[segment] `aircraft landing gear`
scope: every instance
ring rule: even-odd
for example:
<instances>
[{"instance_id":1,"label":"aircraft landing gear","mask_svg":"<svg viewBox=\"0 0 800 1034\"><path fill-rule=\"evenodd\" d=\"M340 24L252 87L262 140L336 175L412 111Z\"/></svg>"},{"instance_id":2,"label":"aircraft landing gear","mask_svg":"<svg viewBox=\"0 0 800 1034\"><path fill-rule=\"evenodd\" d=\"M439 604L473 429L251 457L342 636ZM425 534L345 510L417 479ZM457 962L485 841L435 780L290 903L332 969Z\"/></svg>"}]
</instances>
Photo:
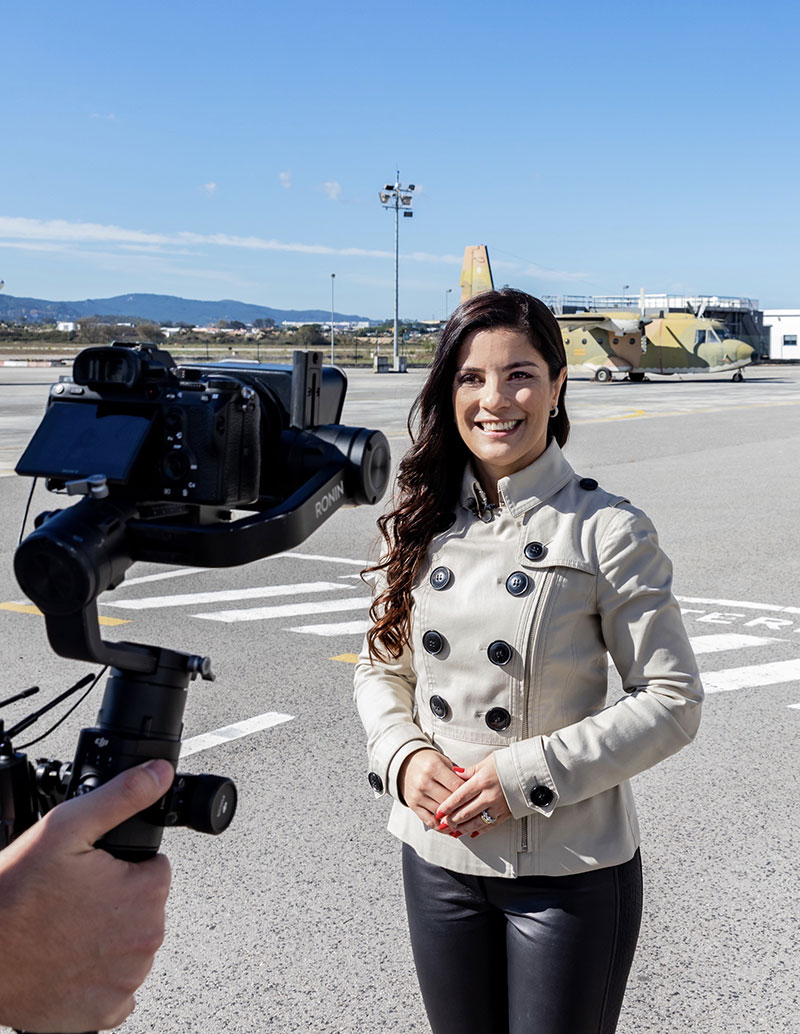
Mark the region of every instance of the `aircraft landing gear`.
<instances>
[{"instance_id":1,"label":"aircraft landing gear","mask_svg":"<svg viewBox=\"0 0 800 1034\"><path fill-rule=\"evenodd\" d=\"M645 373L642 371L631 371L628 373L628 377L631 382L639 383L645 381Z\"/></svg>"},{"instance_id":2,"label":"aircraft landing gear","mask_svg":"<svg viewBox=\"0 0 800 1034\"><path fill-rule=\"evenodd\" d=\"M607 383L611 381L612 377L611 371L606 368L600 367L602 368L597 369L593 379L599 383Z\"/></svg>"},{"instance_id":3,"label":"aircraft landing gear","mask_svg":"<svg viewBox=\"0 0 800 1034\"><path fill-rule=\"evenodd\" d=\"M744 382L744 376L741 370L737 370L732 377L732 381L737 382Z\"/></svg>"}]
</instances>

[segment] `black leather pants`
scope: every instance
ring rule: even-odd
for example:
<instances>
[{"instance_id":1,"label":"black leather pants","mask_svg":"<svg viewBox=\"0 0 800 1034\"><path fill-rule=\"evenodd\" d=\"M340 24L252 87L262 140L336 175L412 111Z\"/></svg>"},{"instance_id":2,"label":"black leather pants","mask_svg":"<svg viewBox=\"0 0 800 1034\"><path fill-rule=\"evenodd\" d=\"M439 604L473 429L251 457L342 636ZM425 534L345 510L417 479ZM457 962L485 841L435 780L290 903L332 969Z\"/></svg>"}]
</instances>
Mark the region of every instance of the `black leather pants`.
<instances>
[{"instance_id":1,"label":"black leather pants","mask_svg":"<svg viewBox=\"0 0 800 1034\"><path fill-rule=\"evenodd\" d=\"M614 1034L638 937L642 906L642 882L639 852L622 865L564 876L529 876L514 879L466 876L426 863L408 845L403 846L403 873L412 947L422 994L433 1034Z\"/></svg>"}]
</instances>

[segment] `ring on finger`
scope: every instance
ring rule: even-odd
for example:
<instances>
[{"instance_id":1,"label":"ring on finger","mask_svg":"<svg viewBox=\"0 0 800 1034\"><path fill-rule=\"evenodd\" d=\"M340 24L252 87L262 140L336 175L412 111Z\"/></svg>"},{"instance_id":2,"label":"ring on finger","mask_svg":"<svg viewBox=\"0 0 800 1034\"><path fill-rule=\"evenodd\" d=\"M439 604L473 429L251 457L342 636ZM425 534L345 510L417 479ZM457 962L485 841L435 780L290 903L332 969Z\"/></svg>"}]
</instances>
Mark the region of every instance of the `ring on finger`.
<instances>
[{"instance_id":1,"label":"ring on finger","mask_svg":"<svg viewBox=\"0 0 800 1034\"><path fill-rule=\"evenodd\" d=\"M479 817L484 824L488 825L492 825L496 823L497 819L492 817L487 810L483 810L480 814Z\"/></svg>"}]
</instances>

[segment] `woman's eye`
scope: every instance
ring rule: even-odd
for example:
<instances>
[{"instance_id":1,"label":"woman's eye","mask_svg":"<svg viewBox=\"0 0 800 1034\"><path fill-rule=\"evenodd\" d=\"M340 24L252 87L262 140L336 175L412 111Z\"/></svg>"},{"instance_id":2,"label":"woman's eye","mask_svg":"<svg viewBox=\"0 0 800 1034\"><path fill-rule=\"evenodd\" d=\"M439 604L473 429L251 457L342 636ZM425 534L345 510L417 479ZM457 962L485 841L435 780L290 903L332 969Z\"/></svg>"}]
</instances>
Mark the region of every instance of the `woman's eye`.
<instances>
[{"instance_id":1,"label":"woman's eye","mask_svg":"<svg viewBox=\"0 0 800 1034\"><path fill-rule=\"evenodd\" d=\"M474 384L478 382L478 376L472 373L462 373L457 376L457 385L468 384Z\"/></svg>"}]
</instances>

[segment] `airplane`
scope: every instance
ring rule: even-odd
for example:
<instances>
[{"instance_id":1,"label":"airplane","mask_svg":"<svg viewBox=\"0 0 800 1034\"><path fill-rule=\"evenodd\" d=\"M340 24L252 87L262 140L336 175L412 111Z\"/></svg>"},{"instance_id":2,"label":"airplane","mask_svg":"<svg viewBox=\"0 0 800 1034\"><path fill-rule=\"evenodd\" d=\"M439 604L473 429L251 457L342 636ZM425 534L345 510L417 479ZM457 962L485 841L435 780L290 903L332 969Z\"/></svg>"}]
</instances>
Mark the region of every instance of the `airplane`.
<instances>
[{"instance_id":1,"label":"airplane","mask_svg":"<svg viewBox=\"0 0 800 1034\"><path fill-rule=\"evenodd\" d=\"M743 381L742 368L752 363L756 350L747 343L733 337L723 321L702 316L702 309L696 313L659 311L658 317L641 315L630 309L587 311L555 316L560 325L569 369L590 374L600 383L608 383L618 374L632 381L643 381L648 373L663 375L678 374L707 374L731 372L733 381ZM462 288L461 300L494 288L486 245L466 246L460 284Z\"/></svg>"}]
</instances>

